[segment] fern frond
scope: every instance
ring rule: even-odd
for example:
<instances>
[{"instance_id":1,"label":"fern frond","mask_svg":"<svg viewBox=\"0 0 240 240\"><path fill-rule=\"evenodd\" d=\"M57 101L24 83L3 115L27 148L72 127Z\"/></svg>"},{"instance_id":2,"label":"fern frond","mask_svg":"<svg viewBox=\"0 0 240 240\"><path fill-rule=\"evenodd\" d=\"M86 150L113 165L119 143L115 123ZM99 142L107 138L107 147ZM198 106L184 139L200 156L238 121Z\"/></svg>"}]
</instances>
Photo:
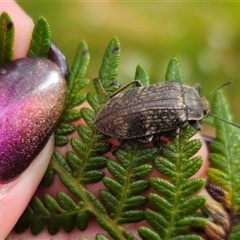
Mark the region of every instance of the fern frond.
<instances>
[{"instance_id":1,"label":"fern frond","mask_svg":"<svg viewBox=\"0 0 240 240\"><path fill-rule=\"evenodd\" d=\"M139 228L139 235L144 239L201 239L195 235L189 235L191 232L191 227L204 227L206 223L205 218L195 217L192 215L205 204L206 199L201 196L192 196L204 186L204 179L188 179L191 177L199 170L202 164L202 157L192 157L200 150L202 143L198 140L188 140L197 133L192 127L188 126L182 128L180 134L173 137L170 133L167 137L170 142L161 142L161 156L156 157L154 161L154 165L158 171L167 178L152 177L150 180L151 187L157 192L148 194L148 199L154 210L146 209L145 212L145 218L147 222L151 227L151 230L146 227ZM178 59L173 56L169 63L166 75L166 81L173 80L183 83L182 71Z\"/></svg>"},{"instance_id":2,"label":"fern frond","mask_svg":"<svg viewBox=\"0 0 240 240\"><path fill-rule=\"evenodd\" d=\"M51 42L51 39L50 28L45 18L41 17L37 20L32 35L32 39L31 41L30 48L27 55L30 57L34 56L38 56L47 57L48 55L49 50Z\"/></svg>"},{"instance_id":3,"label":"fern frond","mask_svg":"<svg viewBox=\"0 0 240 240\"><path fill-rule=\"evenodd\" d=\"M100 195L105 205L109 211L113 221L119 224L127 223L132 222L137 222L143 220L143 211L138 209L147 203L146 197L142 196L142 193L147 190L150 186L148 181L143 179L151 172L152 167L148 164L145 163L152 159L156 156L158 149L156 148L152 149L144 148L140 148L136 142L131 142L129 143L125 143L115 152L115 156L117 161L108 159L107 164L107 169L115 179L107 177L103 177L103 182L107 190L101 190ZM143 166L146 170L143 170L141 174L136 177L136 167L138 170L139 166Z\"/></svg>"},{"instance_id":4,"label":"fern frond","mask_svg":"<svg viewBox=\"0 0 240 240\"><path fill-rule=\"evenodd\" d=\"M207 190L212 197L221 204L225 215L226 223L222 222L223 217L219 217L219 209L215 207L211 207L209 213L212 217L212 222L207 224L210 226L207 233L208 235L212 234L211 229L213 228L218 229L218 235L227 239L238 239L239 233L239 222L240 200L240 184L238 180L240 177L240 132L237 128L217 119L213 119L216 127L216 139L211 145L212 152L210 155L210 160L211 166L207 171L207 176L211 182L206 187ZM231 117L226 100L224 98L222 93L219 91L215 93L212 109L212 113L223 119L231 122Z\"/></svg>"},{"instance_id":5,"label":"fern frond","mask_svg":"<svg viewBox=\"0 0 240 240\"><path fill-rule=\"evenodd\" d=\"M203 196L191 196L202 188L204 184L204 180L199 178L189 179L195 172L199 170L203 160L199 157L194 158L196 167L195 167L194 171L188 171L191 165L192 159L189 159L201 148L201 142L198 140L190 140L186 138L186 134L190 137L197 132L188 126L183 128L178 136L169 138L170 143L164 142L162 148L161 156L155 158L154 164L159 172L167 177L167 180L157 177L152 177L150 180L151 187L157 192L148 194L148 198L155 211L147 209L145 212L145 216L146 220L153 230L163 239L173 239L181 236L184 239L189 237L188 235L191 231L191 227L204 227L205 221L203 218L192 217L197 210L203 206L206 200ZM139 228L139 234L142 235L141 230ZM166 168L170 165L170 169Z\"/></svg>"},{"instance_id":6,"label":"fern frond","mask_svg":"<svg viewBox=\"0 0 240 240\"><path fill-rule=\"evenodd\" d=\"M119 38L113 38L110 42L105 52L99 72L99 76L102 84L105 90L110 85L108 85L111 81L115 80L118 74L118 68L120 56L120 43L118 39ZM100 92L99 92L97 93L102 93Z\"/></svg>"},{"instance_id":7,"label":"fern frond","mask_svg":"<svg viewBox=\"0 0 240 240\"><path fill-rule=\"evenodd\" d=\"M13 54L13 50L14 38L15 30L14 25L10 17L6 12L2 12L0 16L0 65L1 65L10 61L11 61Z\"/></svg>"},{"instance_id":8,"label":"fern frond","mask_svg":"<svg viewBox=\"0 0 240 240\"><path fill-rule=\"evenodd\" d=\"M81 117L80 111L75 109L74 108L82 104L86 99L86 94L81 92L84 87L89 84L89 80L85 78L85 76L89 62L89 58L90 59L87 45L85 42L81 42L78 48L74 61L73 65L66 80L67 84L67 93L66 102L63 114L55 131L55 146L63 146L67 144L69 140L67 136L75 131L75 127L71 122L78 121Z\"/></svg>"},{"instance_id":9,"label":"fern frond","mask_svg":"<svg viewBox=\"0 0 240 240\"><path fill-rule=\"evenodd\" d=\"M240 131L236 128L219 120L215 119L216 131L216 139L211 145L212 150L213 154L210 154L211 168L207 169L207 174L210 180L214 183L222 188L230 198L228 202L229 202L230 206L227 206L235 210L239 210L240 202L240 184L238 180L240 177L240 147L239 149L240 141ZM212 112L216 115L228 121L231 121L230 113L229 112L226 101L223 96L222 92L216 92L214 98L214 104L212 108Z\"/></svg>"},{"instance_id":10,"label":"fern frond","mask_svg":"<svg viewBox=\"0 0 240 240\"><path fill-rule=\"evenodd\" d=\"M137 80L141 80L141 83L144 85L142 86L146 86L150 84L149 81L149 76L146 70L142 65L138 65L135 72L135 76L134 79Z\"/></svg>"},{"instance_id":11,"label":"fern frond","mask_svg":"<svg viewBox=\"0 0 240 240\"><path fill-rule=\"evenodd\" d=\"M180 83L183 83L183 75L179 60L178 59L177 57L172 57L168 65L168 66L165 77L166 81L176 81Z\"/></svg>"}]
</instances>

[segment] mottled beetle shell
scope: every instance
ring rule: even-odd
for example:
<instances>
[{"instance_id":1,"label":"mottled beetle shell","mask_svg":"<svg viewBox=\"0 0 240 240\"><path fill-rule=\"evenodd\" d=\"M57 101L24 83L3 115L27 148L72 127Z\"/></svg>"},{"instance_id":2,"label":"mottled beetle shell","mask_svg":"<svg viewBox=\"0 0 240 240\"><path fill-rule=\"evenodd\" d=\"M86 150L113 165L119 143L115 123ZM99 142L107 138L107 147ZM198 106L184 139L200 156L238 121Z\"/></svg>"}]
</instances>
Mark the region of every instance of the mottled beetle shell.
<instances>
[{"instance_id":1,"label":"mottled beetle shell","mask_svg":"<svg viewBox=\"0 0 240 240\"><path fill-rule=\"evenodd\" d=\"M201 85L197 84L193 87L187 86L174 81L170 81L143 87L139 87L120 92L110 99L108 103L100 110L95 119L95 125L98 130L104 134L113 137L121 139L129 139L145 137L152 135L158 134L163 132L175 130L186 124L189 121L196 123L203 118L205 114L209 111L209 106L207 100L199 95ZM202 127L199 123L198 127Z\"/></svg>"}]
</instances>

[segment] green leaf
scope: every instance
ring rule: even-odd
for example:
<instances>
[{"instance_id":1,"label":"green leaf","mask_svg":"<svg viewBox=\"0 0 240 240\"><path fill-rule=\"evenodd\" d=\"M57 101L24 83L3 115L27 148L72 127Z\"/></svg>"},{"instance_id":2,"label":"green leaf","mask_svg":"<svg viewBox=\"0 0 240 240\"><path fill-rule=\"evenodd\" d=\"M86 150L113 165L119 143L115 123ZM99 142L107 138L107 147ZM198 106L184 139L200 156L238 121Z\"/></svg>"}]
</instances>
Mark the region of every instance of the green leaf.
<instances>
[{"instance_id":1,"label":"green leaf","mask_svg":"<svg viewBox=\"0 0 240 240\"><path fill-rule=\"evenodd\" d=\"M59 126L62 123L67 123L71 124L71 122L74 122L80 119L81 117L80 111L79 110L71 109L67 109L69 110L65 110L61 118L60 119ZM58 131L58 128L55 130Z\"/></svg>"},{"instance_id":2,"label":"green leaf","mask_svg":"<svg viewBox=\"0 0 240 240\"><path fill-rule=\"evenodd\" d=\"M97 196L93 196L95 195L89 191L86 191L85 193L88 199L89 200L90 200L92 204L97 208L95 209L98 209L101 214L106 214L106 211L102 204L100 202L96 197Z\"/></svg>"},{"instance_id":3,"label":"green leaf","mask_svg":"<svg viewBox=\"0 0 240 240\"><path fill-rule=\"evenodd\" d=\"M113 212L115 213L117 209L118 203L118 199L107 191L105 190L100 190L99 194L103 201L104 201L105 205L109 211Z\"/></svg>"},{"instance_id":4,"label":"green leaf","mask_svg":"<svg viewBox=\"0 0 240 240\"><path fill-rule=\"evenodd\" d=\"M83 212L79 212L77 215L76 222L76 227L81 231L83 231L87 229L89 221L89 213L88 215L87 211L81 211Z\"/></svg>"},{"instance_id":5,"label":"green leaf","mask_svg":"<svg viewBox=\"0 0 240 240\"><path fill-rule=\"evenodd\" d=\"M55 145L58 146L64 146L69 142L67 137L65 136L55 134L54 137Z\"/></svg>"},{"instance_id":6,"label":"green leaf","mask_svg":"<svg viewBox=\"0 0 240 240\"><path fill-rule=\"evenodd\" d=\"M183 216L190 215L196 211L204 205L206 201L206 198L202 196L194 196L196 197L191 197L187 199L180 205L179 210L179 214L181 214Z\"/></svg>"},{"instance_id":7,"label":"green leaf","mask_svg":"<svg viewBox=\"0 0 240 240\"><path fill-rule=\"evenodd\" d=\"M206 224L206 222L207 220L203 218L199 217L195 217L189 216L191 217L185 217L178 222L177 225L177 226L181 227L188 226L196 227L200 228L198 227L204 228Z\"/></svg>"},{"instance_id":8,"label":"green leaf","mask_svg":"<svg viewBox=\"0 0 240 240\"><path fill-rule=\"evenodd\" d=\"M75 94L77 95L72 95L71 99L68 103L67 107L69 108L73 108L82 104L86 99L86 94L84 93L80 94L80 93ZM85 86L87 86L87 85L89 82L88 80ZM79 91L81 90L79 89L78 89ZM77 88L76 89L77 91Z\"/></svg>"},{"instance_id":9,"label":"green leaf","mask_svg":"<svg viewBox=\"0 0 240 240\"><path fill-rule=\"evenodd\" d=\"M65 123L60 123L58 126L57 131L56 129L55 134L60 134L58 135L65 134L70 134L74 132L75 131L75 127L73 125Z\"/></svg>"},{"instance_id":10,"label":"green leaf","mask_svg":"<svg viewBox=\"0 0 240 240\"><path fill-rule=\"evenodd\" d=\"M219 170L215 168L210 168L207 170L207 174L209 178L213 182L217 185L219 186L226 191L230 193L232 190L232 186L230 186L229 181L230 180L228 175L222 171Z\"/></svg>"},{"instance_id":11,"label":"green leaf","mask_svg":"<svg viewBox=\"0 0 240 240\"><path fill-rule=\"evenodd\" d=\"M118 39L117 38L113 38L108 45L103 58L101 67L100 68L99 73L99 77L94 79L93 83L97 94L98 95L89 93L87 96L88 101L96 113L100 110L104 103L105 104L108 100L108 98L111 93L115 92L118 87L119 87L119 82L116 86L116 78L118 74L118 68L120 56L120 43Z\"/></svg>"},{"instance_id":12,"label":"green leaf","mask_svg":"<svg viewBox=\"0 0 240 240\"><path fill-rule=\"evenodd\" d=\"M32 38L30 46L30 48L27 55L30 57L33 56L37 56L48 57L48 54L51 42L50 28L45 18L41 17L40 17L36 23L32 34Z\"/></svg>"},{"instance_id":13,"label":"green leaf","mask_svg":"<svg viewBox=\"0 0 240 240\"><path fill-rule=\"evenodd\" d=\"M235 211L239 209L240 200L240 184L238 180L240 177L240 147L239 149L240 141L240 131L235 127L228 124L217 119L213 119L216 126L216 137L215 141L211 145L212 152L210 155L210 162L212 163L212 167L207 170L207 175L212 182L220 187L226 191L226 193L229 197L227 202L231 205L227 207L231 207ZM230 113L228 107L227 103L222 93L219 91L214 94L212 113L225 120L231 121Z\"/></svg>"},{"instance_id":14,"label":"green leaf","mask_svg":"<svg viewBox=\"0 0 240 240\"><path fill-rule=\"evenodd\" d=\"M136 69L135 74L134 80L140 80L144 87L145 86L146 86L150 84L149 81L149 76L146 70L142 65L138 65Z\"/></svg>"},{"instance_id":15,"label":"green leaf","mask_svg":"<svg viewBox=\"0 0 240 240\"><path fill-rule=\"evenodd\" d=\"M167 160L165 159L167 158L163 158L159 156L155 159L155 165L156 169L167 177L171 178L174 177L176 169L175 165L169 161Z\"/></svg>"},{"instance_id":16,"label":"green leaf","mask_svg":"<svg viewBox=\"0 0 240 240\"><path fill-rule=\"evenodd\" d=\"M73 64L69 72L69 75L67 81L67 88L72 91L74 90L74 85L78 87L78 88L82 88L81 84L85 85L86 83L86 79L82 82L78 82L79 79L84 79L85 73L86 75L88 64L89 66L90 57L88 49L87 43L83 41L79 44L76 55L75 56Z\"/></svg>"},{"instance_id":17,"label":"green leaf","mask_svg":"<svg viewBox=\"0 0 240 240\"><path fill-rule=\"evenodd\" d=\"M192 157L193 153L195 153L196 154L200 149L202 145L202 142L197 139L196 140L192 140L186 143L184 147L183 148L184 154L186 158L188 158Z\"/></svg>"},{"instance_id":18,"label":"green leaf","mask_svg":"<svg viewBox=\"0 0 240 240\"><path fill-rule=\"evenodd\" d=\"M59 209L59 206L55 200L55 199L50 196L51 195L46 194L45 196L44 194L44 198L45 204L49 212L53 213L57 213Z\"/></svg>"},{"instance_id":19,"label":"green leaf","mask_svg":"<svg viewBox=\"0 0 240 240\"><path fill-rule=\"evenodd\" d=\"M75 60L74 65L70 71L69 76L67 80L67 89L69 90L68 97L66 101L66 108L69 109L73 108L81 104L85 101L87 95L80 92L89 84L89 79L84 78L89 61L90 58L87 50L87 46L86 43L81 43L78 50L81 54L80 56L77 55ZM79 64L77 69L77 63Z\"/></svg>"},{"instance_id":20,"label":"green leaf","mask_svg":"<svg viewBox=\"0 0 240 240\"><path fill-rule=\"evenodd\" d=\"M110 239L105 236L106 235L101 234L97 234L96 236L96 240L108 240Z\"/></svg>"},{"instance_id":21,"label":"green leaf","mask_svg":"<svg viewBox=\"0 0 240 240\"><path fill-rule=\"evenodd\" d=\"M92 170L93 171L89 171L85 173L84 173L81 179L81 183L84 184L93 183L101 181L104 176L105 175L101 172L97 170L96 171Z\"/></svg>"},{"instance_id":22,"label":"green leaf","mask_svg":"<svg viewBox=\"0 0 240 240\"><path fill-rule=\"evenodd\" d=\"M45 215L49 214L49 210L45 207L38 197L34 197L31 201L31 206L32 210L43 215Z\"/></svg>"},{"instance_id":23,"label":"green leaf","mask_svg":"<svg viewBox=\"0 0 240 240\"><path fill-rule=\"evenodd\" d=\"M58 152L53 152L52 158L51 161L56 161L58 165L59 164L61 167L61 168L65 169L63 170L69 173L71 170L69 166L65 160L65 159L62 154L61 154Z\"/></svg>"},{"instance_id":24,"label":"green leaf","mask_svg":"<svg viewBox=\"0 0 240 240\"><path fill-rule=\"evenodd\" d=\"M197 173L202 165L203 161L202 157L200 156L194 158L192 158L191 161L189 161L184 165L182 169L183 173L182 177L184 178L188 178L192 176Z\"/></svg>"},{"instance_id":25,"label":"green leaf","mask_svg":"<svg viewBox=\"0 0 240 240\"><path fill-rule=\"evenodd\" d=\"M200 157L191 158L199 149L201 145L200 141L196 140L189 141L195 131L189 126L182 128L180 134L174 137L169 135L170 142L164 142L161 151L161 157L155 157L154 164L159 172L167 177L167 180L157 177L152 177L150 180L151 187L157 192L148 194L148 199L153 209L153 210L146 209L145 214L146 220L153 230L160 235L161 238L166 239L177 239L180 235L182 239L195 237L188 234L191 233L190 223L183 227L179 227L178 222L182 219L190 217L199 209L203 206L206 200L203 196L192 196L194 193L195 195L204 184L204 179L189 179L194 173L200 169L202 161ZM189 169L192 165L194 170Z\"/></svg>"},{"instance_id":26,"label":"green leaf","mask_svg":"<svg viewBox=\"0 0 240 240\"><path fill-rule=\"evenodd\" d=\"M153 167L151 165L147 164L142 164L144 165L140 165L140 166L135 168L133 171L133 173L132 178L137 179L145 178L148 175L152 172Z\"/></svg>"},{"instance_id":27,"label":"green leaf","mask_svg":"<svg viewBox=\"0 0 240 240\"><path fill-rule=\"evenodd\" d=\"M55 174L53 170L51 169L47 169L47 171L46 171L42 181L44 185L44 186L48 187L52 185L50 184L52 184L54 180L54 176Z\"/></svg>"},{"instance_id":28,"label":"green leaf","mask_svg":"<svg viewBox=\"0 0 240 240\"><path fill-rule=\"evenodd\" d=\"M208 184L206 188L208 191L215 199L221 203L223 213L220 213L216 207L209 210L211 222L207 224L213 228L211 231L216 231L218 225L222 226L227 231L223 232L221 230L215 234L220 234L227 239L239 239L239 220L235 221L235 216L239 214L240 194L240 185L239 181L240 175L240 130L237 128L227 123L216 118L214 118L214 123L216 127L216 138L211 144L211 153L209 157L211 165L211 167L207 169L207 175L213 187L210 189ZM231 122L231 117L227 102L220 90L214 94L213 98L212 113L216 116L229 122ZM230 228L226 227L229 223ZM232 227L233 221L235 226ZM224 219L226 223L222 223ZM222 215L225 215L223 219Z\"/></svg>"},{"instance_id":29,"label":"green leaf","mask_svg":"<svg viewBox=\"0 0 240 240\"><path fill-rule=\"evenodd\" d=\"M0 16L0 59L0 65L4 65L3 64L8 62L11 61L13 54L13 50L14 38L15 30L14 25L11 18L10 17L7 12L2 12L2 14Z\"/></svg>"},{"instance_id":30,"label":"green leaf","mask_svg":"<svg viewBox=\"0 0 240 240\"><path fill-rule=\"evenodd\" d=\"M97 217L97 220L99 224L104 230L108 232L108 234L113 238L111 239L121 240L121 236L123 236L122 231L116 228L115 229L110 226L107 224L106 223L100 216L98 219Z\"/></svg>"},{"instance_id":31,"label":"green leaf","mask_svg":"<svg viewBox=\"0 0 240 240\"><path fill-rule=\"evenodd\" d=\"M72 215L67 215L62 218L63 219L62 222L62 227L66 233L70 233L75 227L76 218L76 214L70 214ZM59 223L59 220L58 221Z\"/></svg>"},{"instance_id":32,"label":"green leaf","mask_svg":"<svg viewBox=\"0 0 240 240\"><path fill-rule=\"evenodd\" d=\"M142 210L131 210L127 211L124 211L121 215L118 220L118 224L123 224L128 223L139 222L143 220L144 218L144 214Z\"/></svg>"},{"instance_id":33,"label":"green leaf","mask_svg":"<svg viewBox=\"0 0 240 240\"><path fill-rule=\"evenodd\" d=\"M170 221L171 217L172 204L163 198L153 193L150 193L148 197L148 198L152 203L153 206L156 210L161 212L164 217L167 221Z\"/></svg>"},{"instance_id":34,"label":"green leaf","mask_svg":"<svg viewBox=\"0 0 240 240\"><path fill-rule=\"evenodd\" d=\"M27 229L30 225L31 229L31 233L34 235L36 235L40 233L44 228L46 223L47 223L45 218L50 213L43 204L40 200L39 198L35 197L34 196L29 205L22 216L21 216L16 225L16 228L15 228L18 233L20 233ZM41 219L39 216L39 215L43 216Z\"/></svg>"},{"instance_id":35,"label":"green leaf","mask_svg":"<svg viewBox=\"0 0 240 240\"><path fill-rule=\"evenodd\" d=\"M118 183L123 184L125 179L124 176L126 175L126 171L120 164L115 161L109 160L107 163L107 167L110 173L115 176L116 179Z\"/></svg>"},{"instance_id":36,"label":"green leaf","mask_svg":"<svg viewBox=\"0 0 240 240\"><path fill-rule=\"evenodd\" d=\"M90 129L88 129L90 128L84 125L78 125L77 130L78 133L82 140L85 141L85 142L90 140L92 136L92 133Z\"/></svg>"},{"instance_id":37,"label":"green leaf","mask_svg":"<svg viewBox=\"0 0 240 240\"><path fill-rule=\"evenodd\" d=\"M160 214L149 209L145 210L145 218L147 222L152 228L153 229L159 234L161 238L165 238L164 237L167 233L167 228L168 224L165 218ZM171 234L170 232L169 234Z\"/></svg>"},{"instance_id":38,"label":"green leaf","mask_svg":"<svg viewBox=\"0 0 240 240\"><path fill-rule=\"evenodd\" d=\"M56 234L61 228L61 222L58 221L58 219L54 219L56 218L52 219L50 225L49 223L47 228L49 233L52 235Z\"/></svg>"},{"instance_id":39,"label":"green leaf","mask_svg":"<svg viewBox=\"0 0 240 240\"><path fill-rule=\"evenodd\" d=\"M168 197L168 198L172 198L174 197L174 193L176 190L175 186L168 181L164 179L157 177L152 177L150 180L151 185L155 191L156 190L159 194L161 194Z\"/></svg>"},{"instance_id":40,"label":"green leaf","mask_svg":"<svg viewBox=\"0 0 240 240\"><path fill-rule=\"evenodd\" d=\"M87 94L87 100L90 105L95 112L98 112L103 104L107 101L106 100L103 96L100 96L90 92L90 93Z\"/></svg>"},{"instance_id":41,"label":"green leaf","mask_svg":"<svg viewBox=\"0 0 240 240\"><path fill-rule=\"evenodd\" d=\"M240 239L240 225L238 222L238 224L234 226L230 235L228 239L229 240L236 240Z\"/></svg>"},{"instance_id":42,"label":"green leaf","mask_svg":"<svg viewBox=\"0 0 240 240\"><path fill-rule=\"evenodd\" d=\"M168 65L167 71L165 77L166 81L176 81L180 83L183 83L183 76L182 71L179 60L178 61L177 57L172 57Z\"/></svg>"},{"instance_id":43,"label":"green leaf","mask_svg":"<svg viewBox=\"0 0 240 240\"><path fill-rule=\"evenodd\" d=\"M144 180L138 180L134 182L129 185L129 191L131 191L131 194L136 195L141 193L142 192L146 191L150 186L148 181Z\"/></svg>"},{"instance_id":44,"label":"green leaf","mask_svg":"<svg viewBox=\"0 0 240 240\"><path fill-rule=\"evenodd\" d=\"M37 235L41 232L43 231L45 225L45 221L44 223L43 219L39 219L41 218L37 219L36 221L32 222L31 228L31 232L33 235Z\"/></svg>"},{"instance_id":45,"label":"green leaf","mask_svg":"<svg viewBox=\"0 0 240 240\"><path fill-rule=\"evenodd\" d=\"M57 194L57 200L59 204L59 206L65 210L69 210L74 209L76 210L79 209L78 205L76 204L75 203L68 195L63 192L59 191Z\"/></svg>"},{"instance_id":46,"label":"green leaf","mask_svg":"<svg viewBox=\"0 0 240 240\"><path fill-rule=\"evenodd\" d=\"M100 190L100 196L104 204L110 213L111 217L113 221L119 224L143 221L144 216L143 212L141 208L147 203L146 197L140 195L149 188L149 181L142 179L147 175L143 174L136 175L137 171L135 170L138 169L142 166L147 169L151 169L146 162L155 157L157 153L157 149L153 148L151 152L149 148L142 148L141 145L133 141L132 142L133 146L129 143L123 143L122 147L117 149L114 153L117 161L110 160L110 158L107 162L107 168L108 170L114 178L104 177L103 182L107 190ZM149 173L151 171L146 171Z\"/></svg>"},{"instance_id":47,"label":"green leaf","mask_svg":"<svg viewBox=\"0 0 240 240\"><path fill-rule=\"evenodd\" d=\"M170 240L180 240L178 239L183 240L201 240L203 239L199 236L195 235L184 235L176 237L175 237Z\"/></svg>"},{"instance_id":48,"label":"green leaf","mask_svg":"<svg viewBox=\"0 0 240 240\"><path fill-rule=\"evenodd\" d=\"M144 196L139 195L137 196L133 196L127 199L125 205L123 209L125 212L125 210L129 210L142 207L144 205L148 202L147 198Z\"/></svg>"},{"instance_id":49,"label":"green leaf","mask_svg":"<svg viewBox=\"0 0 240 240\"><path fill-rule=\"evenodd\" d=\"M95 114L93 111L88 108L82 108L81 111L81 115L85 122L88 126L88 127L93 128L94 128L94 124Z\"/></svg>"},{"instance_id":50,"label":"green leaf","mask_svg":"<svg viewBox=\"0 0 240 240\"><path fill-rule=\"evenodd\" d=\"M99 72L99 76L101 80L103 87L105 88L109 86L110 82L116 79L118 74L118 68L120 56L120 43L118 39L119 38L113 38L110 42L105 52Z\"/></svg>"},{"instance_id":51,"label":"green leaf","mask_svg":"<svg viewBox=\"0 0 240 240\"><path fill-rule=\"evenodd\" d=\"M155 240L160 240L163 238L160 238L158 234L155 233L151 230L145 227L140 227L138 230L138 232L140 236L143 240L150 240L148 239Z\"/></svg>"},{"instance_id":52,"label":"green leaf","mask_svg":"<svg viewBox=\"0 0 240 240\"><path fill-rule=\"evenodd\" d=\"M80 120L81 114L79 110L73 109L82 104L86 99L86 94L81 91L88 85L89 81L85 76L89 62L90 58L87 45L85 42L81 42L78 47L76 55L72 66L67 77L67 94L65 107L61 117L58 125L55 131L55 145L60 146L65 146L69 141L67 135L71 134L75 129L75 127L72 122Z\"/></svg>"},{"instance_id":53,"label":"green leaf","mask_svg":"<svg viewBox=\"0 0 240 240\"><path fill-rule=\"evenodd\" d=\"M120 199L121 195L121 193L123 190L122 186L120 186L122 185L112 179L107 177L106 176L103 180L103 182L106 188L110 189L112 193L115 197L115 198Z\"/></svg>"},{"instance_id":54,"label":"green leaf","mask_svg":"<svg viewBox=\"0 0 240 240\"><path fill-rule=\"evenodd\" d=\"M196 179L189 179L184 185L183 183L182 190L182 196L185 197L192 195L198 191L202 188L205 182L203 179L199 178L194 178Z\"/></svg>"}]
</instances>

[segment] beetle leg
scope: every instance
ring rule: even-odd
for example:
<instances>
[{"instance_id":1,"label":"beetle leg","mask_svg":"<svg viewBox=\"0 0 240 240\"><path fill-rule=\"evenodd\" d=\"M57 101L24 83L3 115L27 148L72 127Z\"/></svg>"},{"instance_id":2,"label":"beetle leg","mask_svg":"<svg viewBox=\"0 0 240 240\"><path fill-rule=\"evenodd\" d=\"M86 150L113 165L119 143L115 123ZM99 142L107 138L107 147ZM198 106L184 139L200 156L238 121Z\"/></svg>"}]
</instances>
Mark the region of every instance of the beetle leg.
<instances>
[{"instance_id":1,"label":"beetle leg","mask_svg":"<svg viewBox=\"0 0 240 240\"><path fill-rule=\"evenodd\" d=\"M135 83L136 85L136 87L142 87L143 85L140 80L135 80L131 83Z\"/></svg>"},{"instance_id":2,"label":"beetle leg","mask_svg":"<svg viewBox=\"0 0 240 240\"><path fill-rule=\"evenodd\" d=\"M177 128L168 132L173 136L175 136L179 134L181 129L179 128Z\"/></svg>"},{"instance_id":3,"label":"beetle leg","mask_svg":"<svg viewBox=\"0 0 240 240\"><path fill-rule=\"evenodd\" d=\"M115 80L113 81L108 85L110 86L114 86L118 88L120 88L121 84L119 81Z\"/></svg>"},{"instance_id":4,"label":"beetle leg","mask_svg":"<svg viewBox=\"0 0 240 240\"><path fill-rule=\"evenodd\" d=\"M190 120L189 123L192 127L199 131L202 129L202 125L201 121Z\"/></svg>"},{"instance_id":5,"label":"beetle leg","mask_svg":"<svg viewBox=\"0 0 240 240\"><path fill-rule=\"evenodd\" d=\"M96 78L92 80L94 81L98 81L98 85L99 84L103 94L104 95L110 98L114 97L115 96L119 93L121 92L128 87L133 84L136 84L136 87L141 87L143 86L140 80L134 80L123 87L114 93L110 95L107 93L103 87L101 82L99 78ZM111 87L112 82L110 85ZM117 80L116 82L118 82Z\"/></svg>"},{"instance_id":6,"label":"beetle leg","mask_svg":"<svg viewBox=\"0 0 240 240\"><path fill-rule=\"evenodd\" d=\"M137 141L144 143L148 143L152 141L153 140L153 136L155 135L151 135L149 136L137 138Z\"/></svg>"},{"instance_id":7,"label":"beetle leg","mask_svg":"<svg viewBox=\"0 0 240 240\"><path fill-rule=\"evenodd\" d=\"M137 87L142 87L143 86L141 82L139 80L135 80L131 82L126 85L114 93L109 96L111 98L115 96L119 93L121 92L128 87L133 84L136 84Z\"/></svg>"},{"instance_id":8,"label":"beetle leg","mask_svg":"<svg viewBox=\"0 0 240 240\"><path fill-rule=\"evenodd\" d=\"M93 81L97 81L100 87L103 94L104 95L107 97L110 97L108 93L107 93L103 87L101 82L99 78L98 77L94 79L93 80Z\"/></svg>"}]
</instances>

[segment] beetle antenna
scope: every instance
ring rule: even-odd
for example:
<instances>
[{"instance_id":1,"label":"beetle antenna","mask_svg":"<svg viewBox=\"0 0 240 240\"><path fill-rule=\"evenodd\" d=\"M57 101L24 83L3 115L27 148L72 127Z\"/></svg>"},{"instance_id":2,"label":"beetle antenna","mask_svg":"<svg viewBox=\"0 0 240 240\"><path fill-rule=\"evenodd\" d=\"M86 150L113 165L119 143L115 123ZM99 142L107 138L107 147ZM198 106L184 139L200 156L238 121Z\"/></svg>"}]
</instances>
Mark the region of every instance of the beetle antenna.
<instances>
[{"instance_id":1,"label":"beetle antenna","mask_svg":"<svg viewBox=\"0 0 240 240\"><path fill-rule=\"evenodd\" d=\"M208 98L214 93L221 88L222 88L232 83L232 81L228 81L230 82L227 82L219 86L210 92L205 98L207 99Z\"/></svg>"},{"instance_id":2,"label":"beetle antenna","mask_svg":"<svg viewBox=\"0 0 240 240\"><path fill-rule=\"evenodd\" d=\"M228 124L240 129L240 126L237 125L223 119L215 115L210 112L207 114L210 115L217 119L222 121Z\"/></svg>"}]
</instances>

